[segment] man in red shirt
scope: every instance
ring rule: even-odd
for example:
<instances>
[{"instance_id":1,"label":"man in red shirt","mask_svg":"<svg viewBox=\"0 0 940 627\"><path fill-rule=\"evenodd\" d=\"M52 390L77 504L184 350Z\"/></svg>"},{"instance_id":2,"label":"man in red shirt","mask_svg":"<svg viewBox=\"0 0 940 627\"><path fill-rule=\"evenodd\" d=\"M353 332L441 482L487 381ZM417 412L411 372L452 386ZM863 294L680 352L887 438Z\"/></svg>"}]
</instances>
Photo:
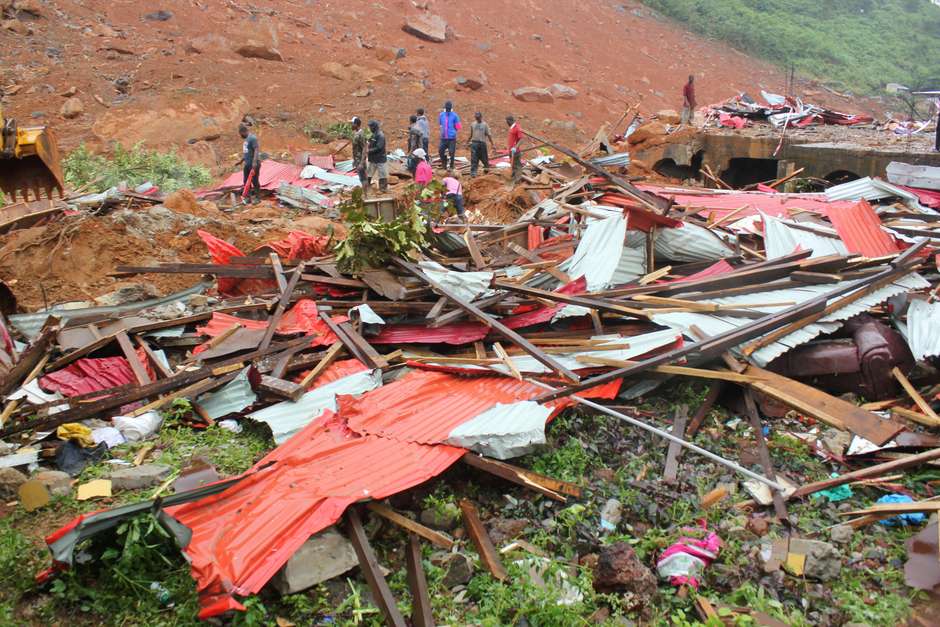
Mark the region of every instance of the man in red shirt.
<instances>
[{"instance_id":1,"label":"man in red shirt","mask_svg":"<svg viewBox=\"0 0 940 627\"><path fill-rule=\"evenodd\" d=\"M522 164L520 146L523 136L520 126L513 116L506 116L506 122L509 127L508 138L508 148L510 153L512 168L512 179L514 183L521 173Z\"/></svg>"},{"instance_id":2,"label":"man in red shirt","mask_svg":"<svg viewBox=\"0 0 940 627\"><path fill-rule=\"evenodd\" d=\"M693 119L696 103L694 85L694 75L689 75L688 80L683 89L683 105L681 117L681 124L684 125L689 124Z\"/></svg>"}]
</instances>

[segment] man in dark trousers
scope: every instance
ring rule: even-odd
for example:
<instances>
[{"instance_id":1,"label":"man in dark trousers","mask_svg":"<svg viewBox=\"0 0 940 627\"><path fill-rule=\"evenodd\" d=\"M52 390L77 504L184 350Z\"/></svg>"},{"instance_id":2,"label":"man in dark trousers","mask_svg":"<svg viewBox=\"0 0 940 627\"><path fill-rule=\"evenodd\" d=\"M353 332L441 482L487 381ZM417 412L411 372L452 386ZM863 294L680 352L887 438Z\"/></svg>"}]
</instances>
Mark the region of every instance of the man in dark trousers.
<instances>
[{"instance_id":1,"label":"man in dark trousers","mask_svg":"<svg viewBox=\"0 0 940 627\"><path fill-rule=\"evenodd\" d=\"M453 110L453 106L451 101L446 101L443 110L439 115L440 138L439 149L439 156L443 168L453 171L455 158L457 134L461 127L460 117Z\"/></svg>"},{"instance_id":2,"label":"man in dark trousers","mask_svg":"<svg viewBox=\"0 0 940 627\"><path fill-rule=\"evenodd\" d=\"M238 130L243 142L242 158L236 163L236 167L243 164L243 183L242 204L258 203L260 197L260 167L261 163L259 143L255 134L249 132L247 125L241 124ZM249 202L249 178L251 190L251 199Z\"/></svg>"},{"instance_id":3,"label":"man in dark trousers","mask_svg":"<svg viewBox=\"0 0 940 627\"><path fill-rule=\"evenodd\" d=\"M489 171L489 164L487 142L495 149L494 142L487 123L483 121L482 113L476 111L475 116L475 120L471 125L469 148L470 148L471 170L470 174L472 178L477 175L478 165L482 162L484 174Z\"/></svg>"},{"instance_id":4,"label":"man in dark trousers","mask_svg":"<svg viewBox=\"0 0 940 627\"><path fill-rule=\"evenodd\" d=\"M360 117L353 117L351 121L353 136L351 141L352 145L353 169L359 178L361 185L365 193L367 180L366 171L367 160L366 158L367 142Z\"/></svg>"},{"instance_id":5,"label":"man in dark trousers","mask_svg":"<svg viewBox=\"0 0 940 627\"><path fill-rule=\"evenodd\" d=\"M523 134L520 126L513 116L506 116L506 121L509 128L507 143L511 160L511 177L513 182L516 182L521 174L522 165L520 145L523 138Z\"/></svg>"},{"instance_id":6,"label":"man in dark trousers","mask_svg":"<svg viewBox=\"0 0 940 627\"><path fill-rule=\"evenodd\" d=\"M421 129L418 124L418 120L417 115L411 115L409 121L407 148L407 154L412 155L414 150L421 148L423 148L423 135Z\"/></svg>"},{"instance_id":7,"label":"man in dark trousers","mask_svg":"<svg viewBox=\"0 0 940 627\"><path fill-rule=\"evenodd\" d=\"M372 178L378 178L379 192L386 192L388 187L388 173L386 143L386 139L384 134L380 129L379 121L371 120L368 124L371 134L371 136L368 141L368 161L366 190L371 187Z\"/></svg>"},{"instance_id":8,"label":"man in dark trousers","mask_svg":"<svg viewBox=\"0 0 940 627\"><path fill-rule=\"evenodd\" d=\"M417 119L416 124L422 135L422 143L420 147L422 148L427 156L428 163L430 160L429 146L430 134L430 128L428 119L423 108L418 108L416 112L416 117Z\"/></svg>"},{"instance_id":9,"label":"man in dark trousers","mask_svg":"<svg viewBox=\"0 0 940 627\"><path fill-rule=\"evenodd\" d=\"M681 116L681 125L686 125L691 123L694 119L694 112L696 105L696 101L694 85L694 75L689 75L688 80L683 89L683 106Z\"/></svg>"}]
</instances>

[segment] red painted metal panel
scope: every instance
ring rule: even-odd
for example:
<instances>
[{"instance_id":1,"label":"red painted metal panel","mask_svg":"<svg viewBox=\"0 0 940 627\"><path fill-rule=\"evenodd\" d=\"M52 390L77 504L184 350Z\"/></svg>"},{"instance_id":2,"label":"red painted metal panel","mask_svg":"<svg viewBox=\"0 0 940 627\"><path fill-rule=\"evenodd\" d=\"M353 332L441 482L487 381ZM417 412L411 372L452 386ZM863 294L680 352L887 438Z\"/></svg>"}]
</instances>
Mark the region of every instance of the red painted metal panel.
<instances>
[{"instance_id":1,"label":"red painted metal panel","mask_svg":"<svg viewBox=\"0 0 940 627\"><path fill-rule=\"evenodd\" d=\"M899 249L892 236L883 230L881 220L867 201L862 200L847 207L831 207L828 213L829 218L849 252L864 255L868 257L876 257L898 253Z\"/></svg>"},{"instance_id":2,"label":"red painted metal panel","mask_svg":"<svg viewBox=\"0 0 940 627\"><path fill-rule=\"evenodd\" d=\"M44 376L39 381L40 387L51 392L58 391L68 397L99 391L118 386L136 382L136 379L125 357L107 357L105 358L85 358L77 360L64 368Z\"/></svg>"},{"instance_id":3,"label":"red painted metal panel","mask_svg":"<svg viewBox=\"0 0 940 627\"><path fill-rule=\"evenodd\" d=\"M441 344L460 345L472 343L484 339L489 332L489 327L481 323L471 322L464 322L445 325L438 328L429 328L423 324L403 324L385 325L376 336L366 337L371 344Z\"/></svg>"}]
</instances>

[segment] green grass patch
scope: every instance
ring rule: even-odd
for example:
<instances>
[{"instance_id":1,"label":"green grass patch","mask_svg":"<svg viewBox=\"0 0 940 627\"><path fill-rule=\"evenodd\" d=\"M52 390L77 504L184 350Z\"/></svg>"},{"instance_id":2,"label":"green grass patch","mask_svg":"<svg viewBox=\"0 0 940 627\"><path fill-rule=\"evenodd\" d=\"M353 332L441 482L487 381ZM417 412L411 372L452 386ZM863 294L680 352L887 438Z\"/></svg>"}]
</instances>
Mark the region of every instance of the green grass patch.
<instances>
[{"instance_id":1,"label":"green grass patch","mask_svg":"<svg viewBox=\"0 0 940 627\"><path fill-rule=\"evenodd\" d=\"M173 152L150 151L138 145L126 150L120 143L115 145L110 155L94 154L83 144L70 153L62 162L66 183L73 188L86 187L86 191L99 192L123 183L132 188L149 181L166 193L182 189L192 189L206 185L213 180L207 168L190 164Z\"/></svg>"}]
</instances>

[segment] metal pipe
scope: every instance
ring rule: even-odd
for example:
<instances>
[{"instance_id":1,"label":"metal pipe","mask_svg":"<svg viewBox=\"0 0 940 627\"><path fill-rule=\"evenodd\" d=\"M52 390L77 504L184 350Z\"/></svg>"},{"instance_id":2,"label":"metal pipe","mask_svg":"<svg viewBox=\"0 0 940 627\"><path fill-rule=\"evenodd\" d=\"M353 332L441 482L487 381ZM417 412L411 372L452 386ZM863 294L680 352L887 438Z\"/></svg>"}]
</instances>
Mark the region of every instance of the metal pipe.
<instances>
[{"instance_id":1,"label":"metal pipe","mask_svg":"<svg viewBox=\"0 0 940 627\"><path fill-rule=\"evenodd\" d=\"M699 454L748 477L761 482L772 488L784 493L786 488L778 483L759 474L749 470L738 464L722 457L670 433L652 426L602 405L575 395L568 395L569 398L581 404L622 420L626 422L677 444ZM553 392L558 390L542 382L526 378L526 381Z\"/></svg>"}]
</instances>

